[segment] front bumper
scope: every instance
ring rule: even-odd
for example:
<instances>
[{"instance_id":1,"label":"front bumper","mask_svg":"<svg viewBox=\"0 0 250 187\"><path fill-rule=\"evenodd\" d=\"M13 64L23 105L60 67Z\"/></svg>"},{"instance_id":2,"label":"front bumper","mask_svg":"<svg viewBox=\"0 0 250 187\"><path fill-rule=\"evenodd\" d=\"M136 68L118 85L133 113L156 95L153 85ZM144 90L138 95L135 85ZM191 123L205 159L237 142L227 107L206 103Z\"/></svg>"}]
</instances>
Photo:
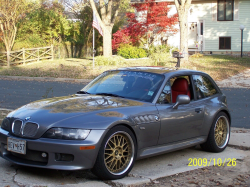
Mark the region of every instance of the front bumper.
<instances>
[{"instance_id":1,"label":"front bumper","mask_svg":"<svg viewBox=\"0 0 250 187\"><path fill-rule=\"evenodd\" d=\"M49 139L45 138L35 139L26 139L10 135L9 132L4 130L0 128L0 156L5 159L11 162L19 165L36 167L43 168L65 170L70 170L89 169L93 167L103 138L106 133L106 130L92 130L89 135L86 139L81 141L77 140L69 140ZM26 141L26 155L19 154L7 151L7 138L10 137L17 139L21 139ZM85 150L79 150L83 146L95 146L95 149ZM46 155L46 157L43 156Z\"/></svg>"}]
</instances>

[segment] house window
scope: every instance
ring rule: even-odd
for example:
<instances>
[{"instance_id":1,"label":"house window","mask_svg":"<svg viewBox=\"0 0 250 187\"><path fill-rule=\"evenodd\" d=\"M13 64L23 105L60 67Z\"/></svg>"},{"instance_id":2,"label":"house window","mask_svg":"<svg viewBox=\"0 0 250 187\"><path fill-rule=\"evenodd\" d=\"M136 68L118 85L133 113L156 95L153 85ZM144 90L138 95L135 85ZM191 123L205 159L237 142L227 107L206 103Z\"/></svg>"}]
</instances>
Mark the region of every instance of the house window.
<instances>
[{"instance_id":1,"label":"house window","mask_svg":"<svg viewBox=\"0 0 250 187\"><path fill-rule=\"evenodd\" d=\"M219 49L223 49L221 50L226 49L231 49L231 37L219 37Z\"/></svg>"},{"instance_id":2,"label":"house window","mask_svg":"<svg viewBox=\"0 0 250 187\"><path fill-rule=\"evenodd\" d=\"M217 20L220 21L233 21L233 12L234 6L233 8L234 2L233 0L218 0L218 8L217 12L218 10L217 16L218 14Z\"/></svg>"}]
</instances>

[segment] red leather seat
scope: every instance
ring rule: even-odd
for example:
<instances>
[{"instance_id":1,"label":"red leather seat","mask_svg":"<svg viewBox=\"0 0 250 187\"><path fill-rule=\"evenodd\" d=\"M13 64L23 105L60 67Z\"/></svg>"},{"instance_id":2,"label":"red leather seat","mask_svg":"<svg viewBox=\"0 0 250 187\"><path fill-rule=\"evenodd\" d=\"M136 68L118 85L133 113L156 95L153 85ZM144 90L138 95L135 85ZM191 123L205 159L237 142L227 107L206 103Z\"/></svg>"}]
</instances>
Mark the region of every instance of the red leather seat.
<instances>
[{"instance_id":1,"label":"red leather seat","mask_svg":"<svg viewBox=\"0 0 250 187\"><path fill-rule=\"evenodd\" d=\"M176 99L178 95L188 95L190 98L191 96L189 88L188 81L184 78L177 78L174 82L171 88L172 92L172 103L176 103Z\"/></svg>"}]
</instances>

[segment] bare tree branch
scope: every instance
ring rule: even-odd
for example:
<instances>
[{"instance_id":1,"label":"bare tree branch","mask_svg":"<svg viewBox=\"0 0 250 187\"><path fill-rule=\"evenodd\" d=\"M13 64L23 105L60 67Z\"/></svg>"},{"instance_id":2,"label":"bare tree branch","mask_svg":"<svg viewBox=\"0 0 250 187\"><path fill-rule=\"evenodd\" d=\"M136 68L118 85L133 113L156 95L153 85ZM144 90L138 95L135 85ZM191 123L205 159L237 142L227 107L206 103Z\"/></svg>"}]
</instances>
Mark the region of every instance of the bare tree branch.
<instances>
[{"instance_id":1,"label":"bare tree branch","mask_svg":"<svg viewBox=\"0 0 250 187\"><path fill-rule=\"evenodd\" d=\"M176 8L179 9L180 3L181 5L180 0L174 0L175 2Z\"/></svg>"},{"instance_id":2,"label":"bare tree branch","mask_svg":"<svg viewBox=\"0 0 250 187\"><path fill-rule=\"evenodd\" d=\"M113 8L115 13L113 15L111 19L111 23L114 24L115 22L116 17L118 16L119 10L119 4L118 4Z\"/></svg>"},{"instance_id":3,"label":"bare tree branch","mask_svg":"<svg viewBox=\"0 0 250 187\"><path fill-rule=\"evenodd\" d=\"M107 24L111 24L112 10L113 5L112 7L113 3L113 0L109 0L108 2L107 9L107 13L106 18L108 22L107 23Z\"/></svg>"},{"instance_id":4,"label":"bare tree branch","mask_svg":"<svg viewBox=\"0 0 250 187\"><path fill-rule=\"evenodd\" d=\"M14 0L16 1L10 0L1 0L0 9L0 30L2 33L2 35L0 37L3 41L7 52L7 63L9 67L10 65L10 57L9 55L12 48L14 44L15 39L17 30L17 23L19 19L21 19L25 11L26 11L24 7L25 7L25 0Z\"/></svg>"}]
</instances>

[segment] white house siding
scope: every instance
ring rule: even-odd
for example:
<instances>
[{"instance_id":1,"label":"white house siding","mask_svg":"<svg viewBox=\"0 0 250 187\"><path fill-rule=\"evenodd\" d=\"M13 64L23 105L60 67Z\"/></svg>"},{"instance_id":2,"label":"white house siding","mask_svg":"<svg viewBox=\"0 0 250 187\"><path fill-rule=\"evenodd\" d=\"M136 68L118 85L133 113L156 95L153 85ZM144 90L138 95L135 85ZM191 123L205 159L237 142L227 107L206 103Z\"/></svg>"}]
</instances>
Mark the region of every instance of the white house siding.
<instances>
[{"instance_id":1,"label":"white house siding","mask_svg":"<svg viewBox=\"0 0 250 187\"><path fill-rule=\"evenodd\" d=\"M197 8L204 7L206 7L207 11L203 18L199 15L199 19L203 19L205 21L204 28L204 33L205 47L204 51L240 51L241 49L241 33L240 28L239 30L240 25L244 25L245 27L243 38L243 50L246 51L250 51L250 1L244 0L240 0L239 3L239 20L229 21L217 21L217 15L216 16L216 20L212 21L212 1L208 3L203 3L203 5L200 4L192 5ZM231 50L219 50L219 37L221 37L222 36L226 36L231 37ZM217 13L217 1L215 1L216 3L214 3L216 7L216 13Z\"/></svg>"},{"instance_id":2,"label":"white house siding","mask_svg":"<svg viewBox=\"0 0 250 187\"><path fill-rule=\"evenodd\" d=\"M221 52L225 53L226 52L237 52L241 50L241 32L239 28L241 24L245 26L243 40L243 51L250 51L250 0L239 0L239 8L238 13L239 19L232 21L217 21L217 1L211 1L207 0L205 1L193 1L191 8L193 10L191 15L189 15L189 22L197 22L199 25L199 22L203 21L204 32L203 39L203 51ZM219 50L219 37L226 36L231 37L231 50ZM168 42L170 45L178 47L179 45L179 34L177 34L169 38ZM201 40L202 36L198 36L197 41ZM198 27L198 34L200 34L200 31ZM175 7L172 8L176 11ZM201 50L199 47L199 51Z\"/></svg>"}]
</instances>

